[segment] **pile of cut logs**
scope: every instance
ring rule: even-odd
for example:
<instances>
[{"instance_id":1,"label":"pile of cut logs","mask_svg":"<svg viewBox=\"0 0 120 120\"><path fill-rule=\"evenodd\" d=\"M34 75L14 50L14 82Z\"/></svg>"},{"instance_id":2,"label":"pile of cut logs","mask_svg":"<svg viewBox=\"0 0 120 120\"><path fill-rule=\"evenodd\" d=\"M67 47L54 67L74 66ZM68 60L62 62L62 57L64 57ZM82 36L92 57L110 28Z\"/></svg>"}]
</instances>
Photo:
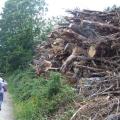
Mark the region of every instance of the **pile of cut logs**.
<instances>
[{"instance_id":1,"label":"pile of cut logs","mask_svg":"<svg viewBox=\"0 0 120 120\"><path fill-rule=\"evenodd\" d=\"M86 10L81 11L76 9L77 10L66 10L71 15L65 17L66 21L67 22L63 23L48 36L49 40L37 46L37 55L33 62L35 66L36 74L39 75L49 70L57 70L64 74L68 79L70 83L75 83L78 90L79 94L89 98L93 98L93 97L106 95L109 96L113 95L116 96L120 95L120 12L116 11L105 12ZM120 111L118 107L117 108L117 112ZM93 116L94 120L96 114ZM97 120L99 119L96 117Z\"/></svg>"}]
</instances>

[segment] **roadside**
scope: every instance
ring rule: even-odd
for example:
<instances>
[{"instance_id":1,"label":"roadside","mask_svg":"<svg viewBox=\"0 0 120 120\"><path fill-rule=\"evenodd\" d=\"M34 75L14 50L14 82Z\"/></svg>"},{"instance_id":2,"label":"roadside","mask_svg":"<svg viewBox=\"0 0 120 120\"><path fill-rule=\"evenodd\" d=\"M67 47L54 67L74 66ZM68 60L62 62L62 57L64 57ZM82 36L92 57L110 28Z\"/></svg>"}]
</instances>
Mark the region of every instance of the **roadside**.
<instances>
[{"instance_id":1,"label":"roadside","mask_svg":"<svg viewBox=\"0 0 120 120\"><path fill-rule=\"evenodd\" d=\"M3 105L2 106L2 110L0 112L0 120L14 120L13 114L12 101L11 97L9 93L5 93Z\"/></svg>"}]
</instances>

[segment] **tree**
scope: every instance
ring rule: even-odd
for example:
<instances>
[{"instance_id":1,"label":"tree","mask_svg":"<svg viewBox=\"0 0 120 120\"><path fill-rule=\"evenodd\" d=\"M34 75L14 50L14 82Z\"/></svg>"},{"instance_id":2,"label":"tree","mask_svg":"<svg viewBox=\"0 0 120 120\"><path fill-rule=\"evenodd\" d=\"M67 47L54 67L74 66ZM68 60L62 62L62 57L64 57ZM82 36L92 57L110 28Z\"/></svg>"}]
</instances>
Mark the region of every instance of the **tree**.
<instances>
[{"instance_id":1,"label":"tree","mask_svg":"<svg viewBox=\"0 0 120 120\"><path fill-rule=\"evenodd\" d=\"M115 5L111 6L113 7L108 7L103 11L109 11L107 12L113 11L120 12L120 7L119 7Z\"/></svg>"},{"instance_id":2,"label":"tree","mask_svg":"<svg viewBox=\"0 0 120 120\"><path fill-rule=\"evenodd\" d=\"M39 21L37 27L38 25L38 31L39 35L38 33L35 40L37 44L38 42L39 44L43 41L49 40L48 39L48 35L54 28L54 26L58 26L58 24L62 24L60 23L65 22L64 18L62 17L52 17L48 18L42 19L42 23L41 21Z\"/></svg>"},{"instance_id":3,"label":"tree","mask_svg":"<svg viewBox=\"0 0 120 120\"><path fill-rule=\"evenodd\" d=\"M7 71L15 70L19 68L24 68L31 59L32 59L33 53L34 38L39 34L39 31L38 24L42 24L43 18L43 16L46 10L45 3L45 1L43 0L8 0L5 4L2 15L1 14L0 27L0 71L4 72Z\"/></svg>"}]
</instances>

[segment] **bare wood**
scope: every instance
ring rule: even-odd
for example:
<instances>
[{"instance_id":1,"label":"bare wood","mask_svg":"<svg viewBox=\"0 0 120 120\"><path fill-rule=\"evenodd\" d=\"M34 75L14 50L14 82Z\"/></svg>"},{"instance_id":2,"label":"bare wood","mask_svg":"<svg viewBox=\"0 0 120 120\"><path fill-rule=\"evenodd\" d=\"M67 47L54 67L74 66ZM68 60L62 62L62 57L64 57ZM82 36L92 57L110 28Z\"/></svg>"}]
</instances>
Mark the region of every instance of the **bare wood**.
<instances>
[{"instance_id":1,"label":"bare wood","mask_svg":"<svg viewBox=\"0 0 120 120\"><path fill-rule=\"evenodd\" d=\"M78 67L90 70L95 71L106 71L104 69L100 69L92 67L81 65L76 65L76 67Z\"/></svg>"},{"instance_id":2,"label":"bare wood","mask_svg":"<svg viewBox=\"0 0 120 120\"><path fill-rule=\"evenodd\" d=\"M74 120L74 119L79 112L87 106L85 105L84 105L78 109L73 115L70 119L70 120Z\"/></svg>"},{"instance_id":3,"label":"bare wood","mask_svg":"<svg viewBox=\"0 0 120 120\"><path fill-rule=\"evenodd\" d=\"M94 57L96 53L96 50L95 46L90 46L89 51L88 49L88 53L89 57Z\"/></svg>"}]
</instances>

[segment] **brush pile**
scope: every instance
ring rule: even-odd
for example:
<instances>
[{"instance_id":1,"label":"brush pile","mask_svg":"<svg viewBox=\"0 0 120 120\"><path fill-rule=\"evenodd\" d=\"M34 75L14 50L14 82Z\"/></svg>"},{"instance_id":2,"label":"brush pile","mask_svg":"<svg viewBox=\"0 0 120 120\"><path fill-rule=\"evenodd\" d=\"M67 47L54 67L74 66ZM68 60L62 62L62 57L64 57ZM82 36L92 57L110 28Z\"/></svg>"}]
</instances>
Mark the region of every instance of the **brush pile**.
<instances>
[{"instance_id":1,"label":"brush pile","mask_svg":"<svg viewBox=\"0 0 120 120\"><path fill-rule=\"evenodd\" d=\"M39 75L49 70L58 70L67 77L70 83L76 83L76 88L80 94L89 99L95 99L99 96L105 96L104 100L99 99L98 102L90 103L84 106L85 109L92 109L94 110L89 112L89 116L86 111L86 114L82 114L82 108L78 110L80 115L74 114L71 120L102 120L106 118L106 120L112 120L109 116L112 112L114 114L116 110L117 116L120 111L119 106L119 100L118 96L120 95L120 12L116 11L103 12L97 11L85 10L81 11L77 9L75 10L70 10L66 11L71 15L65 17L67 23L63 23L49 35L49 40L37 46L37 57L33 62L35 66L36 73ZM106 96L109 97L106 101ZM115 96L112 99L111 96Z\"/></svg>"}]
</instances>

